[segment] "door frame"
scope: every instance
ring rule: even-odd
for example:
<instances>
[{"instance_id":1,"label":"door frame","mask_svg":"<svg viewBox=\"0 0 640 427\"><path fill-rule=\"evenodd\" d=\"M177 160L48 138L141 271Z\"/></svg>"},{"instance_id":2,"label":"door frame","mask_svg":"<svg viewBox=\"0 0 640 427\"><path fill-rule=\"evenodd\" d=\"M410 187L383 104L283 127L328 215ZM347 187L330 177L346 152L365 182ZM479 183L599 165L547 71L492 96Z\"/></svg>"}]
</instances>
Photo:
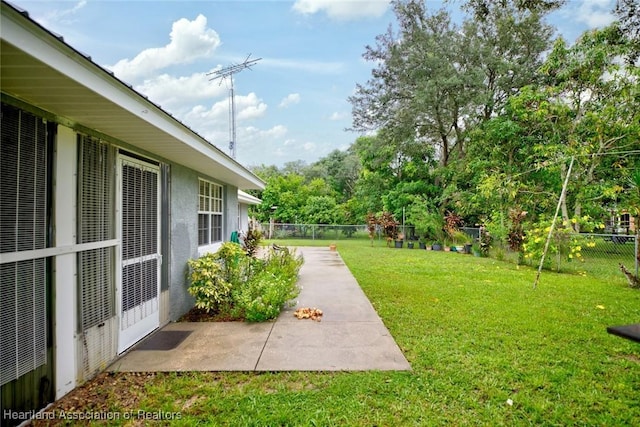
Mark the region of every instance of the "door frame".
<instances>
[{"instance_id":1,"label":"door frame","mask_svg":"<svg viewBox=\"0 0 640 427\"><path fill-rule=\"evenodd\" d=\"M119 243L116 253L116 296L118 329L117 344L117 353L121 354L160 326L160 306L162 261L161 246L161 204L162 200L161 187L161 169L158 163L152 160L147 160L138 156L121 152L117 153L116 170L116 232ZM157 250L156 254L141 256L145 261L154 258L158 260L156 271L157 279L157 295L155 299L155 312L123 330L123 266L123 233L122 229L123 225L123 194L122 169L125 164L138 166L147 170L153 170L156 174L157 190L156 205Z\"/></svg>"}]
</instances>

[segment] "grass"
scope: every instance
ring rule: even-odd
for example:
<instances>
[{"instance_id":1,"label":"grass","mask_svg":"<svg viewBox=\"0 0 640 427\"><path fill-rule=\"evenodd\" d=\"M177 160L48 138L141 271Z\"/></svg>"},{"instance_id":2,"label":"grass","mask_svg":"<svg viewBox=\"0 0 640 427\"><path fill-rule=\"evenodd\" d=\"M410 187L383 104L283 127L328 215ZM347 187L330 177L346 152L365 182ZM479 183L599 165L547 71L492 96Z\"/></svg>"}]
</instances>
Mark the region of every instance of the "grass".
<instances>
[{"instance_id":1,"label":"grass","mask_svg":"<svg viewBox=\"0 0 640 427\"><path fill-rule=\"evenodd\" d=\"M606 326L640 322L640 291L629 289L622 274L604 279L592 274L581 275L544 272L537 289L532 288L536 270L490 259L452 253L387 248L377 240L373 248L364 240L346 240L337 242L340 253L411 364L412 372L264 373L172 373L151 375L138 387L128 392L136 395L135 404L121 402L112 390L98 391L108 397L105 406L114 411L161 411L181 413L175 425L230 425L234 426L317 425L393 426L406 425L640 425L640 345L605 333ZM278 244L329 246L327 241L278 241Z\"/></svg>"}]
</instances>

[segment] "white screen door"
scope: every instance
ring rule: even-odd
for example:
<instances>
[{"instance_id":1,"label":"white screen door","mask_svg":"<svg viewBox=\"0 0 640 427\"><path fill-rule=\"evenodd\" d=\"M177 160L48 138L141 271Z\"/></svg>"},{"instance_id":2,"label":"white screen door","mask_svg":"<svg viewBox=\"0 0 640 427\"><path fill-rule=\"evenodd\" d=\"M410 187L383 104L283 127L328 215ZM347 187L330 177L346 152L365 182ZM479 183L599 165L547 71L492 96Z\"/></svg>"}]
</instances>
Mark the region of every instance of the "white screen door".
<instances>
[{"instance_id":1,"label":"white screen door","mask_svg":"<svg viewBox=\"0 0 640 427\"><path fill-rule=\"evenodd\" d=\"M118 291L120 326L118 352L121 353L159 326L159 303L161 260L160 248L159 167L136 159L120 156L118 161L119 181L119 227L121 235L121 258L120 285Z\"/></svg>"}]
</instances>

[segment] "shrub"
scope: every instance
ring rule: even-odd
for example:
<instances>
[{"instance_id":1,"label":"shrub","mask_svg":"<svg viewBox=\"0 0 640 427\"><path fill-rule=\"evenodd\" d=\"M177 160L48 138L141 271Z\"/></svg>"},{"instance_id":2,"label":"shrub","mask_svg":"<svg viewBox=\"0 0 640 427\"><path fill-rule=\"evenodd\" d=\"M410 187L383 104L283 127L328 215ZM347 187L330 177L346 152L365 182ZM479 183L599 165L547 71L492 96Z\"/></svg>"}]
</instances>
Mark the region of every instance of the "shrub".
<instances>
[{"instance_id":1,"label":"shrub","mask_svg":"<svg viewBox=\"0 0 640 427\"><path fill-rule=\"evenodd\" d=\"M195 304L197 308L203 309L209 312L219 310L221 306L230 302L230 294L232 286L230 282L226 280L222 268L214 254L207 254L197 259L187 261L191 271L189 278L191 283L187 291L195 298Z\"/></svg>"},{"instance_id":2,"label":"shrub","mask_svg":"<svg viewBox=\"0 0 640 427\"><path fill-rule=\"evenodd\" d=\"M233 317L243 318L249 321L265 321L277 317L285 303L298 295L299 291L297 284L298 274L304 259L287 248L270 249L263 260L247 256L244 250L237 243L224 243L218 252L188 262L192 270L190 275L191 285L188 292L196 298L196 307L209 311L218 311L223 308L231 313Z\"/></svg>"},{"instance_id":3,"label":"shrub","mask_svg":"<svg viewBox=\"0 0 640 427\"><path fill-rule=\"evenodd\" d=\"M235 305L237 312L242 314L247 321L254 322L266 321L277 317L285 303L296 296L298 292L294 292L289 282L286 278L276 276L265 271L262 271L255 276L241 288L238 293L234 295Z\"/></svg>"},{"instance_id":4,"label":"shrub","mask_svg":"<svg viewBox=\"0 0 640 427\"><path fill-rule=\"evenodd\" d=\"M555 256L556 260L556 269L560 270L560 264L563 259L567 262L578 261L584 262L581 251L583 247L594 247L596 244L592 236L587 237L579 234L574 231L573 226L579 223L585 229L600 228L600 225L594 225L588 215L581 218L573 218L569 221L564 221L557 224L553 231L543 268L548 269L552 269L552 257ZM539 263L542 256L548 235L551 229L551 219L542 219L533 225L531 230L529 230L523 240L524 258L533 263Z\"/></svg>"},{"instance_id":5,"label":"shrub","mask_svg":"<svg viewBox=\"0 0 640 427\"><path fill-rule=\"evenodd\" d=\"M225 242L213 256L219 263L222 269L222 273L225 280L235 287L246 281L248 272L246 266L248 260L245 252L242 248L240 244L232 242Z\"/></svg>"}]
</instances>

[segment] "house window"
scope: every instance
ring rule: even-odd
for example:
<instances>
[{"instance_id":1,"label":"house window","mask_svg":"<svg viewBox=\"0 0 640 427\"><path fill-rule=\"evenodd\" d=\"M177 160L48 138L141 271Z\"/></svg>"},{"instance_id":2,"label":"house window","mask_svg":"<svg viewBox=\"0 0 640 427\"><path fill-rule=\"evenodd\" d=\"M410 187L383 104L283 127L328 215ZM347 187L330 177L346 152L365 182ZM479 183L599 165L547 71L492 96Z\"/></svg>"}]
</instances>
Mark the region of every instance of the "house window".
<instances>
[{"instance_id":1,"label":"house window","mask_svg":"<svg viewBox=\"0 0 640 427\"><path fill-rule=\"evenodd\" d=\"M198 222L198 242L199 246L205 246L222 241L222 213L223 205L222 186L205 180L199 179L199 199Z\"/></svg>"},{"instance_id":2,"label":"house window","mask_svg":"<svg viewBox=\"0 0 640 427\"><path fill-rule=\"evenodd\" d=\"M630 214L626 213L620 215L620 227L623 228L630 228Z\"/></svg>"}]
</instances>

